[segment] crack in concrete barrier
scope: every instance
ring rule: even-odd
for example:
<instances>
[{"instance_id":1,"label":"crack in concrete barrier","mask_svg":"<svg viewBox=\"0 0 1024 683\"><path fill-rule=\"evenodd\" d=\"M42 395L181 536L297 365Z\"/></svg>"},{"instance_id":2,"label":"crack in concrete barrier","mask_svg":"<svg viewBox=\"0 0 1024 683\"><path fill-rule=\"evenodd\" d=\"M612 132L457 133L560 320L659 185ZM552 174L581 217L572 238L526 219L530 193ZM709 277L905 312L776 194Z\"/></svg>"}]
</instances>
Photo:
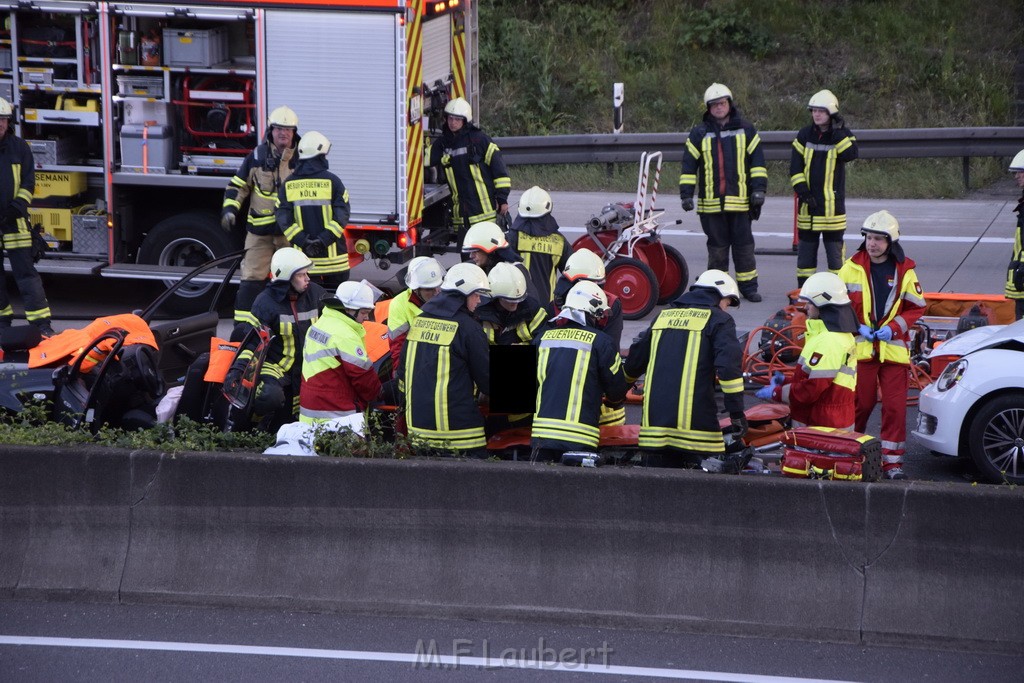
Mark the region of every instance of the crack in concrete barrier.
<instances>
[{"instance_id":1,"label":"crack in concrete barrier","mask_svg":"<svg viewBox=\"0 0 1024 683\"><path fill-rule=\"evenodd\" d=\"M134 500L129 500L128 513L128 532L117 592L117 603L122 605L122 589L127 569L127 563L132 547L134 523L134 508L146 499L150 490L161 472L164 455L160 453L155 470L143 488L141 496ZM134 451L129 454L129 497L133 493L132 489L135 479L136 456L147 451Z\"/></svg>"}]
</instances>

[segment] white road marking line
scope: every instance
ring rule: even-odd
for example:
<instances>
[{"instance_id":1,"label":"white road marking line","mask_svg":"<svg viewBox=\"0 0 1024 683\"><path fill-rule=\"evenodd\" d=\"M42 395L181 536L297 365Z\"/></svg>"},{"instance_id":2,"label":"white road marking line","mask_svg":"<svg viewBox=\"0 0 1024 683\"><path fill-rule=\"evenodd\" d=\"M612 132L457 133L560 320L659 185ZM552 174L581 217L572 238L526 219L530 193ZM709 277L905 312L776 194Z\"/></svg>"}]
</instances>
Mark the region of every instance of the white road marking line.
<instances>
[{"instance_id":1,"label":"white road marking line","mask_svg":"<svg viewBox=\"0 0 1024 683\"><path fill-rule=\"evenodd\" d=\"M138 650L232 654L403 663L418 665L429 664L423 668L446 668L457 667L526 669L639 677L655 677L688 680L725 681L743 683L804 683L815 681L826 683L844 683L828 679L813 679L792 677L662 668L607 665L589 662L566 664L545 661L454 656L433 654L340 650L158 641L118 640L0 635L0 645L77 648Z\"/></svg>"},{"instance_id":2,"label":"white road marking line","mask_svg":"<svg viewBox=\"0 0 1024 683\"><path fill-rule=\"evenodd\" d=\"M957 236L922 235L901 235L900 242L907 242L965 243L971 244L976 242L982 244L1013 244L1013 238L984 237L980 239L975 237ZM705 237L702 231L696 230L665 229L658 232L664 236ZM792 232L753 232L754 237L769 238L781 238L792 240ZM560 231L567 233L586 233L586 227L561 227ZM858 234L847 234L843 236L845 241L858 242L864 238Z\"/></svg>"}]
</instances>

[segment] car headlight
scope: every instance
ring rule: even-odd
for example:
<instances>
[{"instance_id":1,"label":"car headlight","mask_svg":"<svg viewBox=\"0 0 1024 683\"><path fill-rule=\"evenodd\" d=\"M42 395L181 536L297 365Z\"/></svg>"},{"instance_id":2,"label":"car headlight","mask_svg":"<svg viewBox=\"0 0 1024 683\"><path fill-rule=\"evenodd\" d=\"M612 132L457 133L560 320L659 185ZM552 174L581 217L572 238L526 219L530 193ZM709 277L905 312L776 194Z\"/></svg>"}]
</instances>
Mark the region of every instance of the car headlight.
<instances>
[{"instance_id":1,"label":"car headlight","mask_svg":"<svg viewBox=\"0 0 1024 683\"><path fill-rule=\"evenodd\" d=\"M968 363L967 359L961 358L947 365L936 382L936 387L938 391L943 392L953 388L962 378L967 369Z\"/></svg>"}]
</instances>

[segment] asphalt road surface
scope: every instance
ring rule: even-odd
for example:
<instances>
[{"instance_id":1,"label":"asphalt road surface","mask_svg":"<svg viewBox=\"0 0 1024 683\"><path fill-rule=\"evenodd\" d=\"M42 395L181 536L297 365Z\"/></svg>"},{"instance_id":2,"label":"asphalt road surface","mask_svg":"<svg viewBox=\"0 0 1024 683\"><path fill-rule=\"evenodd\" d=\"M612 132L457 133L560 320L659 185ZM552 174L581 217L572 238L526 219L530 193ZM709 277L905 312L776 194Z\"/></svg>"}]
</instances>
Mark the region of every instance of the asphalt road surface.
<instances>
[{"instance_id":1,"label":"asphalt road surface","mask_svg":"<svg viewBox=\"0 0 1024 683\"><path fill-rule=\"evenodd\" d=\"M789 640L783 632L758 638L568 626L518 624L211 608L0 601L0 680L15 682L46 681L273 681L613 681L679 680L779 683L803 681L884 681L985 682L1019 681L1024 656L895 646L873 646Z\"/></svg>"},{"instance_id":2,"label":"asphalt road surface","mask_svg":"<svg viewBox=\"0 0 1024 683\"><path fill-rule=\"evenodd\" d=\"M926 292L1001 293L1015 225L1014 209L1018 195L1012 185L1003 185L997 190L969 200L848 200L847 254L860 245L859 227L866 216L884 207L901 221L901 242L907 255L917 262L917 273ZM792 201L778 196L767 199L761 219L754 224L760 286L765 301L757 304L746 302L731 311L741 334L757 328L788 302L787 293L796 287L795 256L792 252ZM160 284L142 281L48 276L46 286L58 330L106 313L123 312L143 307L160 292ZM695 213L683 213L673 187L666 186L656 205L666 210L660 221L665 242L677 248L688 261L691 281L706 267L705 239ZM554 214L570 242L583 235L586 221L608 203L634 200L630 194L553 192ZM973 472L954 459L938 457L917 446L909 435L905 470L912 479L955 481L973 480ZM399 289L401 268L380 269L375 263L363 263L352 274L393 290ZM623 337L624 347L654 319L660 307L644 320L626 322ZM916 408L908 408L908 432L917 422ZM879 417L877 408L868 433L878 434ZM440 259L450 265L459 259L453 254ZM515 207L519 192L513 192L510 204ZM819 265L824 268L824 251L819 254ZM226 318L222 323L223 332L230 327Z\"/></svg>"}]
</instances>

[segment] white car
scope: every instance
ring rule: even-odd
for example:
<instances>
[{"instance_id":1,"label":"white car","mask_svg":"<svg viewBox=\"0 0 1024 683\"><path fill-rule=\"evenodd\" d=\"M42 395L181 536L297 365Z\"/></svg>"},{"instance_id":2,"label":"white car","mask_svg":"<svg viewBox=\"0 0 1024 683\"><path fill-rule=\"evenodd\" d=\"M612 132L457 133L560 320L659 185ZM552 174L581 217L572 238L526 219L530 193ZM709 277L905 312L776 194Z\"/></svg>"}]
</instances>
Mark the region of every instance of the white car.
<instances>
[{"instance_id":1,"label":"white car","mask_svg":"<svg viewBox=\"0 0 1024 683\"><path fill-rule=\"evenodd\" d=\"M1024 483L1024 319L1010 325L984 326L957 335L932 351L928 357L955 356L936 381L925 388L920 395L918 426L912 433L925 446L938 454L970 457L985 480L994 483Z\"/></svg>"}]
</instances>

